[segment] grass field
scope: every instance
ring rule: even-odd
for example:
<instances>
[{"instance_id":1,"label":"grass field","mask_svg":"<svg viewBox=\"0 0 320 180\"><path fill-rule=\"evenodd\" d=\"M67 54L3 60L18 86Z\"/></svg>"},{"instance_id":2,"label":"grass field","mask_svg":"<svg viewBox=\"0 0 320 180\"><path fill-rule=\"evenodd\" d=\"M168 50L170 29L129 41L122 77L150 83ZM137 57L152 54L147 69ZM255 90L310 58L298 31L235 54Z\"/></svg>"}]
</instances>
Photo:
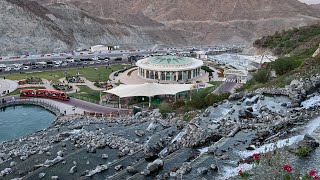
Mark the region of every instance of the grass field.
<instances>
[{"instance_id":1,"label":"grass field","mask_svg":"<svg viewBox=\"0 0 320 180\"><path fill-rule=\"evenodd\" d=\"M100 100L100 92L98 91L93 90L87 86L78 86L80 89L80 91L76 93L70 94L70 97L76 98L82 100L90 102L98 103Z\"/></svg>"},{"instance_id":2,"label":"grass field","mask_svg":"<svg viewBox=\"0 0 320 180\"><path fill-rule=\"evenodd\" d=\"M65 70L46 71L44 72L24 73L22 74L17 73L15 74L11 74L1 75L0 78L3 78L4 76L8 79L14 80L18 80L25 79L29 77L37 77L46 79L53 82L54 83L59 83L59 81L58 80L69 75L71 76L75 76L79 73L81 77L84 77L90 81L94 82L97 81L106 81L109 79L109 75L114 71L116 71L129 66L121 65L112 65L108 67L110 69L106 69L106 66L94 67L77 68Z\"/></svg>"}]
</instances>

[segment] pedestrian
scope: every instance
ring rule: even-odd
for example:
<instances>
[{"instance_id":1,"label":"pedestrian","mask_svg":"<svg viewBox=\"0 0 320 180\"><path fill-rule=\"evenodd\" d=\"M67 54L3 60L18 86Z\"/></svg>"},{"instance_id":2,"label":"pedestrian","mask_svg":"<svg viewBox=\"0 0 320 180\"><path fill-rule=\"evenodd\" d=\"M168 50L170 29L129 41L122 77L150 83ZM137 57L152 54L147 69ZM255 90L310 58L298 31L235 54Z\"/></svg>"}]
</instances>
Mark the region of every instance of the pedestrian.
<instances>
[{"instance_id":1,"label":"pedestrian","mask_svg":"<svg viewBox=\"0 0 320 180\"><path fill-rule=\"evenodd\" d=\"M3 79L6 79L4 75Z\"/></svg>"},{"instance_id":2,"label":"pedestrian","mask_svg":"<svg viewBox=\"0 0 320 180\"><path fill-rule=\"evenodd\" d=\"M64 114L66 115L66 110L64 110Z\"/></svg>"},{"instance_id":3,"label":"pedestrian","mask_svg":"<svg viewBox=\"0 0 320 180\"><path fill-rule=\"evenodd\" d=\"M12 97L12 101L14 102L15 101L15 97Z\"/></svg>"},{"instance_id":4,"label":"pedestrian","mask_svg":"<svg viewBox=\"0 0 320 180\"><path fill-rule=\"evenodd\" d=\"M7 91L8 95L10 92L8 89Z\"/></svg>"}]
</instances>

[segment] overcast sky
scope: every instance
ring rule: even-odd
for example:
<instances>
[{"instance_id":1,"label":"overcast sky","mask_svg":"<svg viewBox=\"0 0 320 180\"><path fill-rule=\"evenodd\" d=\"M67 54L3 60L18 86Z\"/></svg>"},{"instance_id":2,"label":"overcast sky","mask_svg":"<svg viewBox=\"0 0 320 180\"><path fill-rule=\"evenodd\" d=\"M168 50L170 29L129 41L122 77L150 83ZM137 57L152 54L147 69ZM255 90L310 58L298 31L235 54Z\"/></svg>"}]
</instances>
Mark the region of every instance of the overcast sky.
<instances>
[{"instance_id":1,"label":"overcast sky","mask_svg":"<svg viewBox=\"0 0 320 180\"><path fill-rule=\"evenodd\" d=\"M320 0L299 0L299 1L309 4L320 4Z\"/></svg>"}]
</instances>

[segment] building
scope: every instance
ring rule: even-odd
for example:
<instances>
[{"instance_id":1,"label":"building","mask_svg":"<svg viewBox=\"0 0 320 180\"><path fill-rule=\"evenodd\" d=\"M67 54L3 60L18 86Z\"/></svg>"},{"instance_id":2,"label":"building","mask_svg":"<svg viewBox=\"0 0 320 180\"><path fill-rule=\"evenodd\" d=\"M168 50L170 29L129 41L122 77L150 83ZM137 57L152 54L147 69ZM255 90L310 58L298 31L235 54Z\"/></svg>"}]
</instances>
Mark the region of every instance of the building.
<instances>
[{"instance_id":1,"label":"building","mask_svg":"<svg viewBox=\"0 0 320 180\"><path fill-rule=\"evenodd\" d=\"M97 46L92 46L90 49L91 52L99 52L112 50L115 48L113 46L109 46L99 45L95 45Z\"/></svg>"},{"instance_id":2,"label":"building","mask_svg":"<svg viewBox=\"0 0 320 180\"><path fill-rule=\"evenodd\" d=\"M145 79L165 81L188 81L196 78L202 75L201 72L201 68L203 65L202 61L194 58L175 56L160 56L158 57L152 57L144 59L137 61L136 65L138 66L138 76L139 76Z\"/></svg>"},{"instance_id":3,"label":"building","mask_svg":"<svg viewBox=\"0 0 320 180\"><path fill-rule=\"evenodd\" d=\"M237 83L245 84L247 81L248 72L245 70L229 69L227 70L225 70L224 73L224 78L227 78L229 76L236 76L237 79L236 80Z\"/></svg>"},{"instance_id":4,"label":"building","mask_svg":"<svg viewBox=\"0 0 320 180\"><path fill-rule=\"evenodd\" d=\"M196 56L198 59L202 59L206 60L207 58L206 52L204 51L198 51L196 52Z\"/></svg>"}]
</instances>

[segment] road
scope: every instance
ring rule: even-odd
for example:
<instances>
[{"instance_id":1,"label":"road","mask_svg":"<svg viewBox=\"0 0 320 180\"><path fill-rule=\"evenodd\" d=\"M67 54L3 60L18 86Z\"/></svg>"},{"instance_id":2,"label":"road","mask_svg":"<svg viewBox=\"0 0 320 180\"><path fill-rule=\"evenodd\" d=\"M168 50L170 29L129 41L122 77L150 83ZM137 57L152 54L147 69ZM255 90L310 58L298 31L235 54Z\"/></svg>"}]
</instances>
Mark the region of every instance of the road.
<instances>
[{"instance_id":1,"label":"road","mask_svg":"<svg viewBox=\"0 0 320 180\"><path fill-rule=\"evenodd\" d=\"M155 52L151 51L136 51L132 52L128 51L119 52L106 53L86 54L81 55L78 53L74 54L76 55L55 56L40 57L39 55L33 56L29 56L28 58L8 59L2 59L0 60L0 64L7 64L22 63L31 62L50 61L64 60L68 57L71 57L75 59L79 59L92 58L96 56L105 57L109 57L112 59L111 60L117 57L126 57L123 55L129 55L127 56L136 55L143 55L152 54ZM157 53L165 53L168 51L166 50L160 50L162 51L157 51Z\"/></svg>"},{"instance_id":2,"label":"road","mask_svg":"<svg viewBox=\"0 0 320 180\"><path fill-rule=\"evenodd\" d=\"M231 93L235 87L237 85L236 80L237 79L235 75L231 75L226 78L226 79L218 88L213 91L214 94L218 94L229 93L227 92Z\"/></svg>"}]
</instances>

